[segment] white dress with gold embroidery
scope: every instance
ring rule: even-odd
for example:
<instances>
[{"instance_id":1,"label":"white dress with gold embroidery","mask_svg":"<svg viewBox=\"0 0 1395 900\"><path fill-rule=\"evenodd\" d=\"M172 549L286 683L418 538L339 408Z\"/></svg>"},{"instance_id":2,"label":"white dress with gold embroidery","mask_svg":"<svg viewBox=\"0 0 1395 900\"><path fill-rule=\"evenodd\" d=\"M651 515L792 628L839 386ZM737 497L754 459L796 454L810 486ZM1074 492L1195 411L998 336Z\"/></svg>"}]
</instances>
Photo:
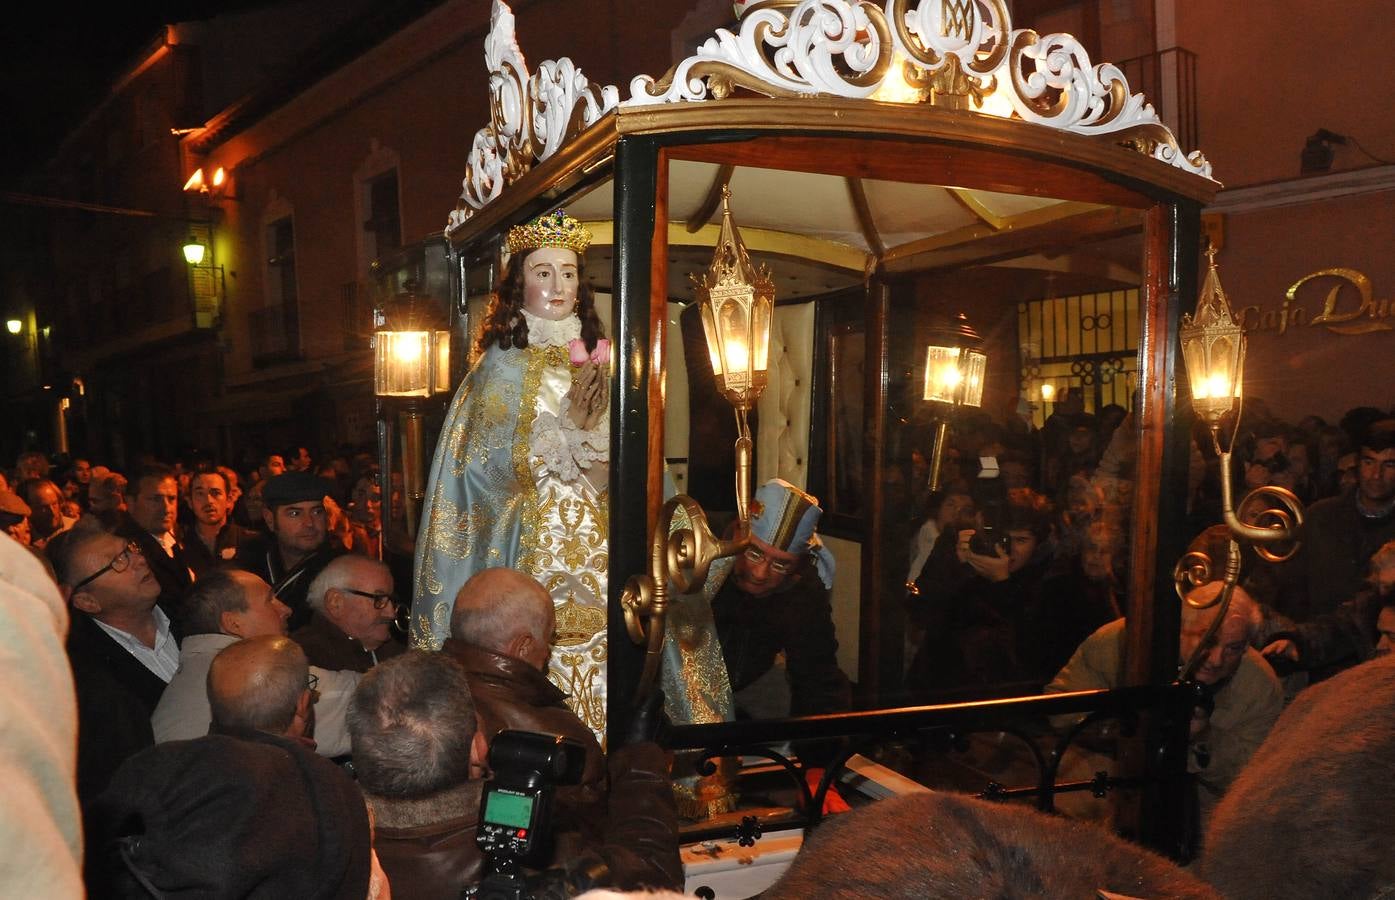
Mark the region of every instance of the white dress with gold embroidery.
<instances>
[{"instance_id":1,"label":"white dress with gold embroidery","mask_svg":"<svg viewBox=\"0 0 1395 900\"><path fill-rule=\"evenodd\" d=\"M607 466L609 455L609 419L606 415L588 432L575 427L566 414L567 396L575 369L565 356L561 364L545 365L538 388L530 440L530 464L536 489L539 516L536 544L528 571L552 594L557 612L557 632L548 676L570 696L569 705L603 743L606 717L606 606L608 559ZM566 350L569 341L580 338L580 321L575 316L557 323L526 314L530 346ZM598 464L597 485L593 485L586 470Z\"/></svg>"},{"instance_id":2,"label":"white dress with gold embroidery","mask_svg":"<svg viewBox=\"0 0 1395 900\"><path fill-rule=\"evenodd\" d=\"M608 556L607 467L609 456L609 415L585 432L573 425L565 412L574 369L569 358L568 343L580 336L580 321L574 317L557 323L524 313L529 326L529 347L521 350L490 348L463 381L449 409L434 458L418 542L411 628L413 645L437 650L448 635L455 593L470 576L489 566L508 566L530 574L548 589L557 609L557 631L548 676L569 696L573 710L603 741L605 726L606 605Z\"/></svg>"}]
</instances>

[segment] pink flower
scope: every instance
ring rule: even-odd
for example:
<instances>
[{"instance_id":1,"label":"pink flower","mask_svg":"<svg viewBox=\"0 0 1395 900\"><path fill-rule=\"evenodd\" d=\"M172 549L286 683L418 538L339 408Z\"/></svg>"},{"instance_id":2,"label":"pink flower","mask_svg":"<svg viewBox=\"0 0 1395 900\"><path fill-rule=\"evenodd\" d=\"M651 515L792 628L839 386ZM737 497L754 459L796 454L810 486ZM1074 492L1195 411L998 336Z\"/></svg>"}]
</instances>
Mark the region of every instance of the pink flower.
<instances>
[{"instance_id":1,"label":"pink flower","mask_svg":"<svg viewBox=\"0 0 1395 900\"><path fill-rule=\"evenodd\" d=\"M610 353L610 341L606 339L598 339L595 350L588 355L584 341L579 338L569 341L568 345L570 362L575 366L580 366L589 361L603 364L609 361Z\"/></svg>"}]
</instances>

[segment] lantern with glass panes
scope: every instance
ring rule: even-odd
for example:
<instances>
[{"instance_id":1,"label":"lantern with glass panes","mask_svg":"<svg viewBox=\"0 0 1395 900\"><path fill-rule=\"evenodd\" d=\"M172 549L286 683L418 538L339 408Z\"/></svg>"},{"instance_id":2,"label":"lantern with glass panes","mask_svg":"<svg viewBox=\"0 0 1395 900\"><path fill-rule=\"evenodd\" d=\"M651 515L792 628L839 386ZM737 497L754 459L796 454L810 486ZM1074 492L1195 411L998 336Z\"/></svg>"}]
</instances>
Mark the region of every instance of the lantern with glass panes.
<instances>
[{"instance_id":1,"label":"lantern with glass panes","mask_svg":"<svg viewBox=\"0 0 1395 900\"><path fill-rule=\"evenodd\" d=\"M934 444L930 466L930 491L938 490L944 447L952 420L959 407L981 407L987 366L987 355L982 349L982 339L969 323L962 311L953 322L937 322L930 331L925 363L923 399L930 404L935 423Z\"/></svg>"},{"instance_id":2,"label":"lantern with glass panes","mask_svg":"<svg viewBox=\"0 0 1395 900\"><path fill-rule=\"evenodd\" d=\"M1272 485L1259 486L1246 495L1237 507L1233 498L1232 451L1240 417L1238 410L1230 425L1230 439L1223 449L1220 436L1225 417L1241 403L1246 337L1229 304L1218 275L1215 248L1207 248L1208 268L1195 314L1182 316L1180 337L1194 409L1208 427L1219 462L1223 521L1231 533L1224 569L1220 576L1224 588L1208 601L1196 601L1192 589L1215 579L1214 562L1205 553L1190 551L1175 565L1174 576L1177 592L1184 601L1197 608L1221 607L1192 657L1183 663L1178 677L1190 679L1223 619L1239 576L1241 561L1240 541L1252 544L1257 555L1277 564L1290 558L1299 547L1296 539L1303 522L1303 506L1295 494L1285 488Z\"/></svg>"},{"instance_id":3,"label":"lantern with glass panes","mask_svg":"<svg viewBox=\"0 0 1395 900\"><path fill-rule=\"evenodd\" d=\"M420 504L425 497L424 436L424 402L450 390L450 333L438 301L409 289L387 297L375 312L377 326L373 335L375 393L379 403L380 451L383 455L382 469L383 525L386 534L392 514L391 454L395 430L400 437L404 522L408 537L415 538Z\"/></svg>"}]
</instances>

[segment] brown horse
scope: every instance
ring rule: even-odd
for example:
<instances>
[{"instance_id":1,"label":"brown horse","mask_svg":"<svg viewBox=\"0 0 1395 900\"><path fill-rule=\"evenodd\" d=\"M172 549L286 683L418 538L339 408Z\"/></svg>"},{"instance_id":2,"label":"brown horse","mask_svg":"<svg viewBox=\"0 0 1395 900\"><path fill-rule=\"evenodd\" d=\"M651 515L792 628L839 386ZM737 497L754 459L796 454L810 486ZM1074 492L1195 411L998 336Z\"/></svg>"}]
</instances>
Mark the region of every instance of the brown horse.
<instances>
[{"instance_id":1,"label":"brown horse","mask_svg":"<svg viewBox=\"0 0 1395 900\"><path fill-rule=\"evenodd\" d=\"M1205 840L1204 875L1233 900L1300 898L1368 898L1395 894L1395 853L1392 849L1395 773L1395 657L1387 656L1352 668L1301 693L1285 712L1215 810Z\"/></svg>"},{"instance_id":2,"label":"brown horse","mask_svg":"<svg viewBox=\"0 0 1395 900\"><path fill-rule=\"evenodd\" d=\"M1075 898L1093 900L1100 890L1135 898L1220 898L1216 891L1174 864L1090 824L1047 815L1020 804L1000 804L949 793L925 793L889 799L830 820L809 839L785 876L762 895L767 900L805 900L809 898Z\"/></svg>"}]
</instances>

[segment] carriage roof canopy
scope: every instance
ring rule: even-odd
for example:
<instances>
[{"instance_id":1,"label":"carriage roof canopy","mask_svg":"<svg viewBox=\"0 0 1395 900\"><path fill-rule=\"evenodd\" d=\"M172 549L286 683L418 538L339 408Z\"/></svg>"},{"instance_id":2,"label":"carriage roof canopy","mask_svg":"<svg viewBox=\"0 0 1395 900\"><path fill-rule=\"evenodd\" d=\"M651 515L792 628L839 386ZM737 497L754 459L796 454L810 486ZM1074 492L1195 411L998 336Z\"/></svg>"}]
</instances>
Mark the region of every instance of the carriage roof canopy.
<instances>
[{"instance_id":1,"label":"carriage roof canopy","mask_svg":"<svg viewBox=\"0 0 1395 900\"><path fill-rule=\"evenodd\" d=\"M450 215L447 232L456 244L494 228L502 221L490 205L536 168L594 170L616 137L625 133L743 127L769 130L922 137L1067 161L1082 169L1114 170L1132 182L1158 185L1176 194L1207 200L1219 186L1201 152L1186 153L1143 95L1131 92L1121 70L1109 63L1093 65L1081 44L1069 34L1040 35L1029 29L1013 29L1004 0L800 0L743 0L734 4L737 22L715 33L659 80L641 74L630 82L626 99L614 85L593 85L570 59L547 60L531 72L515 39L513 13L503 0L495 0L485 50L491 93L491 121L474 135L459 203ZM953 159L934 169L940 183L910 204L900 195L897 206L916 208L915 222L878 221L876 247L844 192L829 184L823 238L862 252L887 251L966 227L1001 228L1018 216L1049 220L1052 206L1077 200L1047 193L1038 199L1008 181L991 191L982 180L955 187ZM783 208L808 207L808 194L782 191L776 172L765 172L760 202L749 206L768 215L775 230ZM874 182L861 199L862 217L877 220L878 191L901 190ZM694 172L692 179L675 175L677 190L704 191L712 177ZM594 219L608 218L608 210L596 209ZM1055 215L1088 211L1072 207Z\"/></svg>"}]
</instances>

